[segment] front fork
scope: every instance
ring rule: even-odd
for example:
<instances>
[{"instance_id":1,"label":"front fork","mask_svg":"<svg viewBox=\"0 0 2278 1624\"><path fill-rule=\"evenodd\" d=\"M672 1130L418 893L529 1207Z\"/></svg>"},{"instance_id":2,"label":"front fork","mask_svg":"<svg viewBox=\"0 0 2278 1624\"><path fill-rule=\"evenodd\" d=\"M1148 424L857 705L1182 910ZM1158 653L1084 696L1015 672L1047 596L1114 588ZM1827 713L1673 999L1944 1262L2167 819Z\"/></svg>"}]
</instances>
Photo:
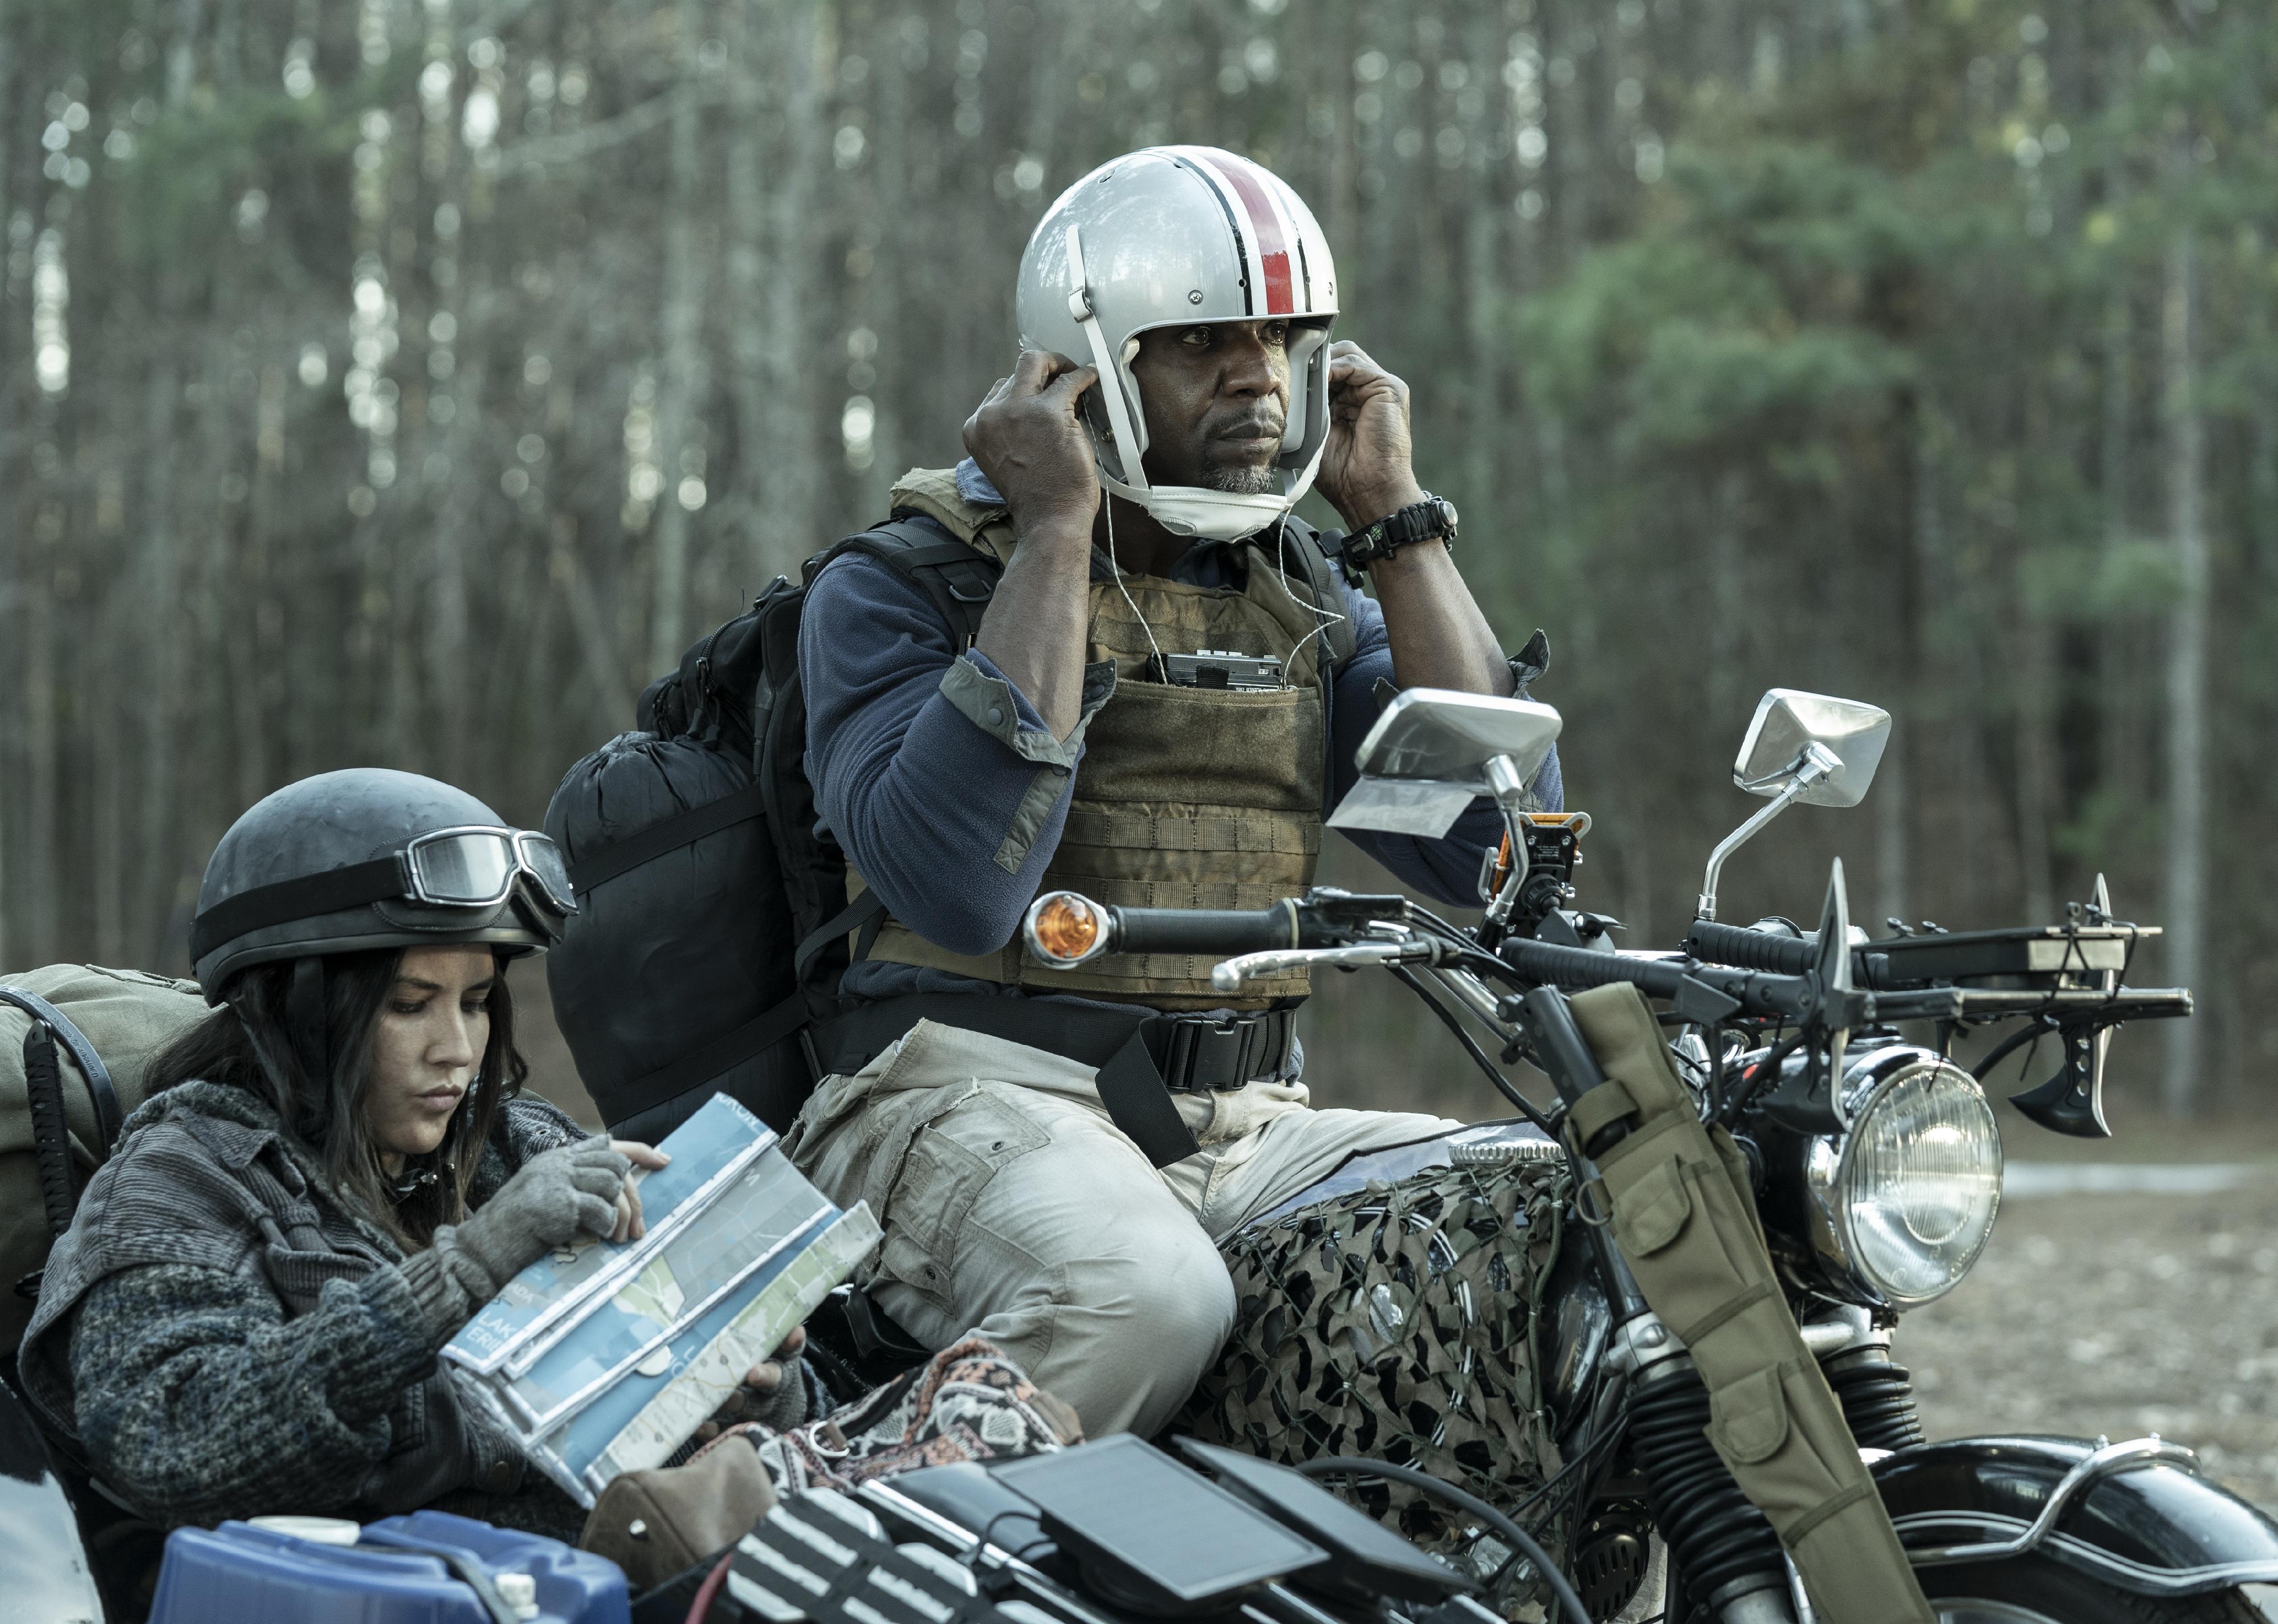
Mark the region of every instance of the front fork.
<instances>
[{"instance_id":1,"label":"front fork","mask_svg":"<svg viewBox=\"0 0 2278 1624\"><path fill-rule=\"evenodd\" d=\"M1707 1437L1710 1397L1684 1346L1641 1301L1619 1254L1601 1230L1593 1232L1600 1267L1619 1307L1608 1360L1631 1386L1628 1437L1632 1456L1647 1482L1653 1517L1671 1557L1668 1617L1676 1621L1701 1613L1719 1624L1816 1624L1809 1604L1770 1522L1743 1493ZM1801 1327L1803 1338L1835 1391L1857 1444L1872 1457L1923 1441L1907 1372L1890 1359L1888 1330L1876 1327L1864 1309L1834 1308Z\"/></svg>"}]
</instances>

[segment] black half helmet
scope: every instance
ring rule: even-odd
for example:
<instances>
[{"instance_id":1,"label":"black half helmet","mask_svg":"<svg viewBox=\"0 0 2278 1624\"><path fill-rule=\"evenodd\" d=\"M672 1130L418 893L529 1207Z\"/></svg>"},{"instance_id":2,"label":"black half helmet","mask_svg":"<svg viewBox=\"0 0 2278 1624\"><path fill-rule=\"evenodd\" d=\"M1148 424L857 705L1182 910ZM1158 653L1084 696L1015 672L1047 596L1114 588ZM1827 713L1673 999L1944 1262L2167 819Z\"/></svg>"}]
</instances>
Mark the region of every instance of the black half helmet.
<instances>
[{"instance_id":1,"label":"black half helmet","mask_svg":"<svg viewBox=\"0 0 2278 1624\"><path fill-rule=\"evenodd\" d=\"M223 1003L226 985L238 972L264 963L386 948L488 943L516 956L543 951L559 934L575 900L560 856L545 835L515 829L476 797L436 780L385 768L357 768L317 774L274 791L244 813L224 835L208 864L199 894L190 943L196 977L210 1003Z\"/></svg>"}]
</instances>

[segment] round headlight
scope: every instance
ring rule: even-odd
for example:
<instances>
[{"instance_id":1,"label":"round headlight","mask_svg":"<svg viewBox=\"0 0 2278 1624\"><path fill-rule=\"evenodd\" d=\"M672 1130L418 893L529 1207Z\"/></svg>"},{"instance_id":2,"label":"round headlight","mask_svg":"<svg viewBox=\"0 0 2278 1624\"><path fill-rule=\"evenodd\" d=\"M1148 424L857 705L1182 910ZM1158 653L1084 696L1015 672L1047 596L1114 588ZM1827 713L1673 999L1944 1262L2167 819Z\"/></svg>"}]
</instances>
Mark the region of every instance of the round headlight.
<instances>
[{"instance_id":1,"label":"round headlight","mask_svg":"<svg viewBox=\"0 0 2278 1624\"><path fill-rule=\"evenodd\" d=\"M1833 1166L1816 1156L1825 1180L1818 1193L1843 1257L1859 1281L1892 1306L1901 1309L1927 1303L1953 1289L1974 1265L1991 1235L1999 1201L2004 1166L1993 1112L1976 1080L1953 1064L1925 1056L1885 1072L1860 1105L1851 1132L1831 1146Z\"/></svg>"}]
</instances>

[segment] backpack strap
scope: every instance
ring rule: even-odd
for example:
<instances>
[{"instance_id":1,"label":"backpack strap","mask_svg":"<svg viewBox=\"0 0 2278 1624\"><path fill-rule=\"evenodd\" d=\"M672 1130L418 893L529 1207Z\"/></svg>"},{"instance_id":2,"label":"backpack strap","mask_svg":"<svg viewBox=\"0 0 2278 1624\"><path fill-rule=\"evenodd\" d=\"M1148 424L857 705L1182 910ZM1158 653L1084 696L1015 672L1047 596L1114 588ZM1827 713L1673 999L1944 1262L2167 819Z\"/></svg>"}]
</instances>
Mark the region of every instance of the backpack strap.
<instances>
[{"instance_id":1,"label":"backpack strap","mask_svg":"<svg viewBox=\"0 0 2278 1624\"><path fill-rule=\"evenodd\" d=\"M58 1238L69 1229L75 1204L71 1187L66 1106L55 1041L44 1024L35 1019L28 1025L23 1047L22 1059L37 1171L50 1234Z\"/></svg>"},{"instance_id":2,"label":"backpack strap","mask_svg":"<svg viewBox=\"0 0 2278 1624\"><path fill-rule=\"evenodd\" d=\"M766 815L764 787L756 785L669 818L634 835L581 854L568 868L574 890L580 898L604 883L668 853L747 820Z\"/></svg>"},{"instance_id":3,"label":"backpack strap","mask_svg":"<svg viewBox=\"0 0 2278 1624\"><path fill-rule=\"evenodd\" d=\"M972 647L1004 567L993 555L960 539L936 518L913 508L902 507L883 524L847 538L809 560L803 568L803 580L809 590L822 570L840 555L852 552L872 559L926 593L948 629L955 652L960 655ZM868 890L807 933L796 949L794 980L804 989L818 960L831 942L856 930L861 933L852 957L865 958L886 917L883 901L874 890Z\"/></svg>"},{"instance_id":4,"label":"backpack strap","mask_svg":"<svg viewBox=\"0 0 2278 1624\"><path fill-rule=\"evenodd\" d=\"M846 538L806 562L804 576L810 588L822 569L845 553L858 553L876 561L927 593L950 631L956 652L961 654L975 644L981 621L1003 570L996 558L960 539L936 519L912 509L898 509L885 523Z\"/></svg>"},{"instance_id":5,"label":"backpack strap","mask_svg":"<svg viewBox=\"0 0 2278 1624\"><path fill-rule=\"evenodd\" d=\"M38 995L16 987L0 984L0 1003L15 1005L32 1018L34 1027L43 1026L71 1053L87 1083L96 1115L101 1153L106 1156L117 1140L123 1115L109 1071L88 1040L62 1011Z\"/></svg>"}]
</instances>

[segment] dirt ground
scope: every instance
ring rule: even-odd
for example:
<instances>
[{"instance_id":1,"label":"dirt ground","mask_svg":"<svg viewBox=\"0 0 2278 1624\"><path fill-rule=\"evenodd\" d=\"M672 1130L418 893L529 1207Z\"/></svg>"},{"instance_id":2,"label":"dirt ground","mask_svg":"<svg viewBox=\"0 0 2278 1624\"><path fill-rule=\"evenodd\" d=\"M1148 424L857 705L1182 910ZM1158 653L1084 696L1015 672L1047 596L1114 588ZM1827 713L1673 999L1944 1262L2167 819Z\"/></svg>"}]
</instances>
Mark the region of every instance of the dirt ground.
<instances>
[{"instance_id":1,"label":"dirt ground","mask_svg":"<svg viewBox=\"0 0 2278 1624\"><path fill-rule=\"evenodd\" d=\"M2093 1146L2023 1130L2009 1140L2011 1159L2267 1163L2269 1179L2215 1194L2076 1194L2014 1198L2004 1203L1989 1250L1969 1278L1949 1297L1905 1318L1894 1340L1894 1355L1915 1372L1926 1430L1935 1438L2008 1429L2126 1437L2154 1431L2198 1450L2208 1473L2267 1508L2278 1508L2278 1129L2260 1120L2189 1127L2121 1118L2116 1140Z\"/></svg>"}]
</instances>

